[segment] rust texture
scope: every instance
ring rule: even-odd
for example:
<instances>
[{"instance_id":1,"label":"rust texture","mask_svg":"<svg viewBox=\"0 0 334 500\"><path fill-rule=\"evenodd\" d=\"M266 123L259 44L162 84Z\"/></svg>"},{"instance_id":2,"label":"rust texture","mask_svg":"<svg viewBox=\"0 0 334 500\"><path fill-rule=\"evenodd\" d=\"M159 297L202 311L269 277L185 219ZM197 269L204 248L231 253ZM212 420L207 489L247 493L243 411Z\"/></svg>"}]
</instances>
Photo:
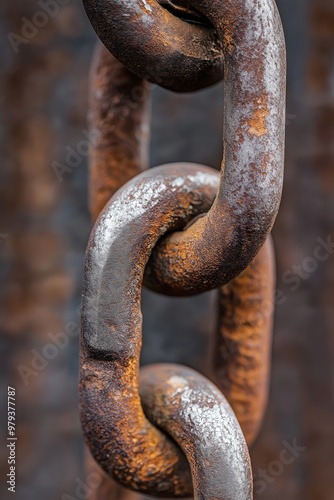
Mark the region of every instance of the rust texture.
<instances>
[{"instance_id":1,"label":"rust texture","mask_svg":"<svg viewBox=\"0 0 334 500\"><path fill-rule=\"evenodd\" d=\"M184 225L197 215L208 210L214 198L219 180L218 173L207 167L189 164L171 164L146 171L129 182L113 196L95 225L87 250L83 294L82 317L82 351L80 383L81 417L86 440L95 459L114 478L136 490L163 496L182 496L191 494L192 485L187 463L178 449L146 419L141 406L138 390L138 376L141 341L141 325L140 298L144 269L152 249L161 235ZM258 385L253 392L253 408L258 403L255 422L247 430L248 441L252 440L266 394L266 381L259 380L259 374L266 373L262 366L267 366L268 358L260 359L256 350L259 343L263 343L265 350L269 343L270 332L266 330L266 321L257 317L258 310L248 309L241 319L255 325L253 336L255 350L251 351L250 340L251 327L244 339L239 339L237 360L241 366ZM267 266L255 265L245 272L245 293L252 302L251 294L263 294L256 298L260 305L271 300L271 289L265 287L258 274ZM233 372L229 367L231 388L227 385L225 395L234 404L237 418L249 425L252 417L244 415L245 405L237 405L236 386L240 389L239 398L249 402L252 396L248 392L253 385L249 382L243 392L238 385L238 369ZM222 341L224 322L219 331L219 346ZM255 258L266 261L267 251ZM227 365L235 364L236 359L226 360ZM237 313L235 319L235 329L239 328ZM233 338L231 323L227 334ZM242 357L248 348L247 361ZM259 332L259 325L263 326L263 332ZM233 332L237 340L238 332Z\"/></svg>"},{"instance_id":2,"label":"rust texture","mask_svg":"<svg viewBox=\"0 0 334 500\"><path fill-rule=\"evenodd\" d=\"M174 91L193 91L207 86L221 80L223 72L223 53L220 39L213 26L207 27L187 22L178 17L178 12L170 12L154 0L142 0L138 2L124 2L124 0L100 0L97 7L95 0L83 0L88 17L100 39L115 57L129 69L139 76Z\"/></svg>"},{"instance_id":3,"label":"rust texture","mask_svg":"<svg viewBox=\"0 0 334 500\"><path fill-rule=\"evenodd\" d=\"M259 3L254 1L220 2L216 0L198 4L192 1L192 6L210 19L223 43L225 72L224 147L221 181L216 198L210 211L184 231L169 235L157 245L153 252L145 274L145 284L155 291L173 295L189 295L218 287L234 278L248 266L266 240L275 220L280 202L283 177L285 109L285 46L281 22L274 2ZM119 45L125 54L130 48L117 41L116 26L112 29L113 21L109 21L109 38ZM177 61L172 65L164 64L164 68L170 71L165 82L173 77ZM144 65L137 53L132 51L132 58ZM181 22L186 28L189 24L173 16L176 24ZM107 20L101 14L101 24ZM108 2L108 7L118 2Z\"/></svg>"},{"instance_id":4,"label":"rust texture","mask_svg":"<svg viewBox=\"0 0 334 500\"><path fill-rule=\"evenodd\" d=\"M195 498L253 498L246 447L239 428L233 440L229 425L208 440L197 447L198 439L204 438L206 425L218 429L221 418L214 409L219 399L227 412L233 413L222 395L229 401L249 445L254 441L261 423L267 398L273 305L272 295L274 266L271 242L267 239L277 214L281 194L284 146L285 48L279 16L274 3L238 2L233 6L219 2L164 4L165 10L153 1L134 7L142 12L123 17L121 28L115 33L118 2L103 7L97 31L108 48L138 76L126 69L103 48L99 48L93 71L91 124L100 134L98 144L93 149L91 168L91 209L94 219L111 195L93 230L86 254L82 315L82 351L80 378L81 417L86 440L95 459L111 477L134 490L160 496L186 496L194 492ZM142 76L173 90L187 90L188 65L184 67L183 87L176 81L179 61L167 43L158 58L147 39L166 42L168 37L158 24L148 30L147 11L153 24L164 11L165 29L171 33L181 25L186 26L183 42L187 39L187 29L213 33L223 48L225 72L224 155L220 180L211 168L192 164L169 164L140 174L116 191L126 181L147 167L147 131L148 87ZM219 304L220 308L212 375L222 392L213 389L218 398L206 396L211 386L198 375L186 375L186 368L163 366L145 369L138 386L141 328L140 295L143 282L154 290L173 295L191 295L220 286ZM200 69L194 65L191 70L198 72L191 91L214 82L201 79ZM142 52L134 51L138 27L140 32L146 27L148 34L141 44ZM88 14L96 28L96 11L85 1ZM139 88L143 90L139 99L133 91ZM130 39L130 47L124 45L124 35ZM174 381L166 383L168 372ZM151 55L156 63L152 73ZM124 28L130 19L132 28Z\"/></svg>"},{"instance_id":5,"label":"rust texture","mask_svg":"<svg viewBox=\"0 0 334 500\"><path fill-rule=\"evenodd\" d=\"M96 137L94 145L91 149L90 166L90 208L93 219L96 218L112 194L127 181L148 167L148 144L149 135L148 120L150 84L129 71L112 56L102 44L98 44L91 71L90 96L90 112L89 117L90 127Z\"/></svg>"},{"instance_id":6,"label":"rust texture","mask_svg":"<svg viewBox=\"0 0 334 500\"><path fill-rule=\"evenodd\" d=\"M264 414L270 377L268 365L269 361L273 307L274 271L274 260L269 239L249 267L238 277L225 287L220 288L220 310L216 344L214 349L215 359L211 376L223 391L236 413L249 445L255 440ZM131 113L119 112L119 103L129 102L137 84L137 79L120 64L103 46L99 44L92 69L98 72L95 77L92 73L91 128L100 131L100 142L104 147L98 150L94 147L90 163L91 179L104 179L102 193L95 182L91 182L91 209L93 218L100 212L109 198L128 180L144 169L147 164L145 152L140 155L136 154L141 148L146 151L147 145L146 137L134 133L133 126L135 122L135 130L147 129L147 105L142 103L149 99L149 93L141 94L142 98L138 102L134 100L130 109L139 112L134 114L136 122ZM103 74L103 115L98 112L101 101L94 98L100 86L99 77ZM251 341L253 349L251 355L247 356L247 347ZM118 83L115 74L122 75L122 87ZM112 131L122 130L121 134L109 132L112 125ZM131 165L127 163L127 158L131 158ZM202 211L209 210L210 203ZM253 378L247 376L253 371ZM129 137L123 135L128 130Z\"/></svg>"},{"instance_id":7,"label":"rust texture","mask_svg":"<svg viewBox=\"0 0 334 500\"><path fill-rule=\"evenodd\" d=\"M167 236L153 252L150 264L147 270L145 284L155 290L176 295L190 294L214 288L230 281L248 266L265 241L273 225L280 204L284 158L285 82L285 45L280 19L274 2L258 2L252 1L222 2L192 2L192 4L209 17L223 41L225 67L224 152L222 167L221 183L214 203L207 215L197 221L185 231Z\"/></svg>"},{"instance_id":8,"label":"rust texture","mask_svg":"<svg viewBox=\"0 0 334 500\"><path fill-rule=\"evenodd\" d=\"M1 170L1 234L9 234L0 244L2 267L1 307L3 394L9 382L17 387L19 408L18 500L82 498L110 500L119 497L121 486L115 488L114 496L105 496L91 486L89 474L83 471L81 430L77 422L77 337L40 373L29 378L29 386L24 384L17 368L21 363L32 369L32 348L40 352L50 342L49 333L65 332L64 326L69 319L78 323L77 307L81 296L81 264L90 228L86 207L86 157L72 173L66 173L61 184L50 166L54 160L65 163L66 145L76 146L83 138L81 131L86 128L87 79L90 56L96 38L85 17L80 1L63 2L58 16L53 17L34 39L19 46L19 55L14 52L7 36L9 31L22 35L22 16L31 20L40 7L35 0L4 0L1 21L3 63L0 69L3 85L2 116L3 164ZM333 241L334 137L333 76L334 20L332 1L292 2L277 0L286 34L289 59L287 142L287 159L283 202L274 229L278 266L278 290L285 295L277 303L271 395L260 437L250 451L255 476L254 495L257 500L333 500L334 482L334 406L333 402L334 316L333 253L294 291L291 284L282 281L282 274L312 255L318 244L316 238ZM155 115L156 131L152 146L155 165L183 157L215 165L219 156L217 108L221 85L200 94L181 96L155 89L155 103L160 112ZM212 322L208 320L207 335L203 334L212 293L182 300L157 296L144 290L144 308L147 320L144 329L144 362L180 360L201 371L208 352L201 346L212 330ZM279 459L283 441L292 445L294 441L305 450L275 478L268 472L269 481L264 486L257 473ZM191 336L180 328L187 322L179 313L184 312L193 328L193 341L184 349L184 338ZM7 449L1 448L2 478L7 474ZM197 124L204 136L184 140ZM79 477L90 489L75 493ZM140 495L124 488L124 498L132 500ZM171 128L176 139L171 143L172 131L164 137L165 128ZM152 498L142 495L141 500Z\"/></svg>"},{"instance_id":9,"label":"rust texture","mask_svg":"<svg viewBox=\"0 0 334 500\"><path fill-rule=\"evenodd\" d=\"M204 377L195 371L180 365L168 364L146 366L141 370L140 379L140 391L144 409L150 420L154 422L163 430L174 437L177 442L184 451L191 466L195 500L219 498L226 500L239 499L253 499L253 489L251 467L245 440L237 420L230 406L220 391Z\"/></svg>"},{"instance_id":10,"label":"rust texture","mask_svg":"<svg viewBox=\"0 0 334 500\"><path fill-rule=\"evenodd\" d=\"M214 347L214 356L212 370L212 378L227 398L233 409L243 430L248 446L252 445L259 432L267 404L268 389L270 380L271 337L274 308L274 302L273 291L275 287L275 262L272 242L270 237L247 269L228 284L219 289L219 315L217 331Z\"/></svg>"},{"instance_id":11,"label":"rust texture","mask_svg":"<svg viewBox=\"0 0 334 500\"><path fill-rule=\"evenodd\" d=\"M149 170L137 176L114 195L96 223L87 250L83 291L82 318L82 351L80 383L81 417L85 436L93 455L106 471L121 482L137 490L168 496L184 496L192 493L192 482L187 462L175 446L147 420L142 410L138 390L139 357L141 345L141 322L140 303L141 287L145 265L157 240L165 231L175 229L185 224L195 216L210 207L217 188L217 173L207 167L188 164L175 164Z\"/></svg>"}]
</instances>

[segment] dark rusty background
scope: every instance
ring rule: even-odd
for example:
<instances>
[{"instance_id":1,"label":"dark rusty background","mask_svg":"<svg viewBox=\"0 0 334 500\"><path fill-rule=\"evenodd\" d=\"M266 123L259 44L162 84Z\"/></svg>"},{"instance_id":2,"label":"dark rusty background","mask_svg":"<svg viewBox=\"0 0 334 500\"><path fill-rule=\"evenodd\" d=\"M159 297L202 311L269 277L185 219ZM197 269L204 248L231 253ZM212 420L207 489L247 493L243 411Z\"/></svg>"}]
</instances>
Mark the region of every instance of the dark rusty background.
<instances>
[{"instance_id":1,"label":"dark rusty background","mask_svg":"<svg viewBox=\"0 0 334 500\"><path fill-rule=\"evenodd\" d=\"M17 386L18 430L18 499L23 500L80 498L75 492L79 481L87 482L83 465L83 443L77 408L78 337L72 337L67 346L24 386L18 371L19 364L31 368L34 348L39 352L50 342L49 334L64 332L70 321L78 325L83 254L90 229L87 201L87 157L82 155L78 165L59 182L52 166L53 161L65 163L67 145L77 149L86 129L87 88L90 59L96 38L84 14L80 0L68 0L38 33L15 53L7 37L9 32L21 34L24 15L30 20L41 8L36 0L5 0L1 5L1 137L3 145L0 188L2 205L0 222L2 367L1 410L1 487L7 470L4 440L6 383ZM327 239L333 232L334 153L333 66L334 0L278 0L286 35L288 59L287 146L284 197L274 232L277 256L277 287L281 292L276 314L272 382L269 406L261 435L251 451L255 481L260 469L273 470L286 441L307 448L275 478L270 472L265 491L254 496L258 500L334 500L334 430L333 371L334 347L333 315L334 253L304 278L287 284L282 277L295 266L307 266L318 244L317 238ZM221 154L221 90L219 86L198 94L179 96L158 89L154 91L152 152L151 165L180 160L207 164L218 168ZM181 362L198 369L206 359L215 319L214 293L187 299L172 299L144 292L144 339L143 362ZM6 489L0 498L7 498Z\"/></svg>"}]
</instances>

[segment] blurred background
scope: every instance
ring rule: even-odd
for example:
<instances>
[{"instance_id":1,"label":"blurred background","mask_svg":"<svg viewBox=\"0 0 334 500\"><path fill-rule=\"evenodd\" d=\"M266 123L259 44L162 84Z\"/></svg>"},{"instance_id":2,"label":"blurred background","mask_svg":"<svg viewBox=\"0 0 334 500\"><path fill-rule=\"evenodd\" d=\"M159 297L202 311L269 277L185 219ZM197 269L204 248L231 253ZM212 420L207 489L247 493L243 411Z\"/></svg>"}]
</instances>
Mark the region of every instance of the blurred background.
<instances>
[{"instance_id":1,"label":"blurred background","mask_svg":"<svg viewBox=\"0 0 334 500\"><path fill-rule=\"evenodd\" d=\"M84 448L77 407L78 335L80 295L84 253L91 225L87 204L87 153L81 150L76 167L60 177L56 175L55 162L64 163L69 147L77 151L87 132L86 116L90 60L97 39L86 17L80 0L59 0L57 12L49 15L46 22L37 14L42 10L38 0L2 0L0 10L1 61L0 68L1 93L0 245L1 273L1 417L1 498L9 498L4 479L8 471L6 441L7 384L17 388L17 496L18 500L94 498L93 486L76 492L80 480L87 486L84 467ZM251 451L256 500L334 500L334 233L334 0L277 0L286 35L288 62L285 183L282 204L273 233L277 257L277 287L281 298L276 309L270 400L262 431ZM153 95L151 165L180 160L202 163L219 168L221 157L222 85L198 93L180 96L156 88ZM145 291L143 297L144 331L143 362L167 361L184 363L200 370L207 359L210 338L215 324L215 292L188 299L170 299ZM289 464L281 465L281 452L289 446L298 446Z\"/></svg>"}]
</instances>

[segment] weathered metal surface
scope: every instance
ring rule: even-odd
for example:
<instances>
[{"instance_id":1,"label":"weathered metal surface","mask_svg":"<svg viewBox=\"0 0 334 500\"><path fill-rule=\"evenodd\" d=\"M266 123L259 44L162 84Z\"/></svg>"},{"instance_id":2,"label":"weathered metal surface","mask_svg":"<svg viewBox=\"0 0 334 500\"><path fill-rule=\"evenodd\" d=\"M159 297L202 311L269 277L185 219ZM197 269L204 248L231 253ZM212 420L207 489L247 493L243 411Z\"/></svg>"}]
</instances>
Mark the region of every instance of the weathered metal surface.
<instances>
[{"instance_id":1,"label":"weathered metal surface","mask_svg":"<svg viewBox=\"0 0 334 500\"><path fill-rule=\"evenodd\" d=\"M273 307L274 273L274 261L271 248L271 241L269 240L248 268L226 287L220 287L220 308L215 345L213 349L216 358L212 364L211 376L222 390L234 409L249 445L253 442L258 432L265 410L269 380L269 364ZM145 104L149 98L148 90L140 95L140 101L133 98L137 83L136 78L121 65L103 46L99 45L95 54L92 76L90 126L100 132L99 146L94 145L90 162L91 182L91 211L93 217L102 210L105 204L123 184L125 180L129 180L145 168L147 162L142 160L147 149L147 134L143 136L138 132L148 129L146 108ZM251 355L247 357L247 347L251 341L254 348ZM208 211L211 202L200 210ZM131 106L127 109L125 104L130 102Z\"/></svg>"},{"instance_id":2,"label":"weathered metal surface","mask_svg":"<svg viewBox=\"0 0 334 500\"><path fill-rule=\"evenodd\" d=\"M246 443L240 427L234 413L221 392L211 383L197 372L181 365L165 364L148 366L141 370L140 377L140 393L143 403L144 410L149 419L154 422L164 431L173 437L183 450L190 464L194 489L194 499L251 500L253 496L253 488L251 466Z\"/></svg>"},{"instance_id":3,"label":"weathered metal surface","mask_svg":"<svg viewBox=\"0 0 334 500\"><path fill-rule=\"evenodd\" d=\"M216 28L223 43L225 68L224 151L221 182L215 202L207 215L194 223L187 231L168 236L154 251L146 275L145 284L158 291L174 294L189 294L210 289L228 282L247 267L265 241L272 227L280 202L283 172L284 151L285 97L285 44L280 20L274 2L237 1L233 2L191 2L199 11L208 16Z\"/></svg>"},{"instance_id":4,"label":"weathered metal surface","mask_svg":"<svg viewBox=\"0 0 334 500\"><path fill-rule=\"evenodd\" d=\"M83 0L88 17L99 37L107 48L128 68L139 76L169 89L177 91L191 91L205 87L218 81L222 78L223 66L222 62L223 58L221 43L213 27L208 28L186 22L174 15L154 0L143 0L139 2L127 2L123 0L100 0L97 6L95 0Z\"/></svg>"},{"instance_id":5,"label":"weathered metal surface","mask_svg":"<svg viewBox=\"0 0 334 500\"><path fill-rule=\"evenodd\" d=\"M167 0L157 0L160 5L162 6L178 18L184 21L194 24L200 25L208 28L215 29L209 20L209 19L202 14L197 10L191 6L191 2L187 0L173 0L175 1Z\"/></svg>"},{"instance_id":6,"label":"weathered metal surface","mask_svg":"<svg viewBox=\"0 0 334 500\"><path fill-rule=\"evenodd\" d=\"M149 132L148 121L150 84L129 71L110 54L104 46L99 43L96 48L91 71L90 94L90 110L89 117L90 127L97 137L91 149L90 162L90 180L89 184L90 200L90 210L94 221L106 203L115 192L130 179L148 167L148 146Z\"/></svg>"},{"instance_id":7,"label":"weathered metal surface","mask_svg":"<svg viewBox=\"0 0 334 500\"><path fill-rule=\"evenodd\" d=\"M217 173L210 168L187 164L181 165L176 164L149 170L136 177L117 192L104 210L93 231L87 251L83 292L82 315L82 350L80 382L81 416L85 436L93 455L104 469L111 475L134 489L168 496L183 496L192 492L192 486L190 472L186 461L177 447L147 421L142 410L138 390L138 376L141 341L141 316L140 307L141 287L145 265L152 249L158 239L164 232L185 224L193 217L209 208L217 188Z\"/></svg>"},{"instance_id":8,"label":"weathered metal surface","mask_svg":"<svg viewBox=\"0 0 334 500\"><path fill-rule=\"evenodd\" d=\"M214 288L230 281L248 266L265 241L273 225L280 202L283 175L285 108L285 45L280 19L274 2L269 1L262 4L252 1L240 1L233 4L207 1L204 5L192 4L211 19L223 43L226 74L225 82L224 137L224 153L221 180L216 199L210 211L184 231L171 234L158 244L153 252L145 274L145 284L156 291L173 295L190 295ZM133 52L133 58L137 60L137 54ZM120 46L126 53L125 45ZM138 163L137 170L143 168ZM130 122L128 131L133 127ZM108 60L103 63L108 67ZM124 144L124 151L129 146ZM103 22L108 19L102 16Z\"/></svg>"},{"instance_id":9,"label":"weathered metal surface","mask_svg":"<svg viewBox=\"0 0 334 500\"><path fill-rule=\"evenodd\" d=\"M87 251L83 292L82 317L82 351L80 383L81 417L86 440L96 460L111 476L136 490L162 495L184 496L192 492L190 474L183 456L171 442L146 420L142 410L138 392L138 375L141 344L141 320L140 305L141 287L145 265L156 242L164 233L186 225L188 221L209 208L214 198L219 180L217 172L207 167L188 164L172 164L150 170L139 175L129 182L113 196L95 225ZM247 439L253 441L266 396L267 382L260 377L267 377L268 349L270 338L271 311L267 317L259 315L265 302L271 300L271 254L264 250L256 259L264 264L254 264L235 285L234 301L230 307L237 310L232 322L229 316L221 323L217 342L219 350L224 342L224 327L228 325L226 341L236 346L230 358L222 353L229 377L225 395L237 409L236 415L247 427ZM239 300L238 288L243 282L246 308L243 316L238 315ZM246 371L249 379L244 391L239 383ZM246 411L256 406L255 422ZM268 284L257 273L268 270ZM222 365L216 362L217 378L221 376ZM252 310L251 302L258 307ZM244 335L240 336L239 327Z\"/></svg>"},{"instance_id":10,"label":"weathered metal surface","mask_svg":"<svg viewBox=\"0 0 334 500\"><path fill-rule=\"evenodd\" d=\"M275 262L272 242L270 237L247 269L228 284L220 288L218 299L219 304L217 326L217 331L213 348L212 378L229 401L237 417L249 446L253 444L259 432L264 416L267 404L268 391L270 382L270 369L271 347L274 306L275 270Z\"/></svg>"},{"instance_id":11,"label":"weathered metal surface","mask_svg":"<svg viewBox=\"0 0 334 500\"><path fill-rule=\"evenodd\" d=\"M0 69L4 89L2 106L4 155L1 171L1 232L9 235L0 245L3 274L1 291L2 369L2 394L6 393L7 376L18 387L20 449L17 500L32 500L48 498L76 497L77 477L87 484L87 474L82 468L81 434L76 415L76 339L26 387L17 371L17 364L22 362L30 367L32 347L40 350L49 340L48 333L63 330L67 320L78 321L75 308L80 298L81 271L80 265L90 225L86 210L86 160L59 185L56 178L46 183L52 161L62 161L66 145L76 146L85 127L86 89L89 61L95 37L84 15L80 0L75 0L62 7L59 16L51 19L34 40L20 47L20 55L15 54L6 37L9 30L20 34L22 15L32 19L37 4L35 0L4 0L1 19L4 62ZM278 288L284 292L286 300L276 308L276 330L274 346L274 367L269 408L261 434L251 452L255 476L259 469L267 471L269 481L260 490L255 482L255 498L259 500L332 500L334 488L333 464L334 412L332 392L334 343L333 328L333 254L328 257L297 291L291 291L281 278L283 273L313 253L318 235L325 240L333 228L333 199L334 179L332 137L333 112L332 79L333 19L331 2L320 0L305 2L289 2L278 0L287 39L289 59L287 165L283 203L274 230L278 264ZM155 88L156 124L152 146L157 165L178 158L201 158L201 163L214 165L220 154L216 114L219 87L197 95L179 96ZM202 320L193 326L194 340L184 352L175 332L183 321L178 314L180 309L189 316L189 324L202 312L206 318L208 295L178 301L144 292L144 311L148 310L153 321L145 322L145 361L180 359L200 369L207 352L197 346L204 336ZM294 439L306 449L275 478L270 473L267 466L279 459L284 439L291 443ZM34 231L39 224L45 224L49 231L56 220L56 233L65 237L66 246L59 259L52 249L59 246L42 246ZM64 281L55 290L49 270L41 276L35 269L36 262L45 269L44 259L48 259L48 269L71 272L71 286ZM202 141L192 137L189 142L185 140L196 124L203 132ZM7 451L1 447L1 473L4 478L7 472ZM50 204L50 212L45 213L44 205L36 202L36 193ZM48 125L54 129L51 143L44 139ZM172 129L178 140L171 143L171 132L164 136L166 128ZM127 500L137 495L124 489ZM159 322L163 325L159 332L151 326ZM98 492L97 500L111 500ZM207 102L208 114L199 114ZM88 495L91 500L97 492L90 489ZM61 293L65 293L62 305L58 302ZM52 285L45 294L45 281ZM72 293L72 307L67 306ZM41 124L36 134L36 122ZM169 318L169 330L165 323Z\"/></svg>"},{"instance_id":12,"label":"weathered metal surface","mask_svg":"<svg viewBox=\"0 0 334 500\"><path fill-rule=\"evenodd\" d=\"M124 345L128 325L139 325L135 317L139 312L139 293L142 276L134 280L132 265L143 272L151 252L160 237L169 232L184 228L192 218L189 229L176 234L193 246L195 239L189 240L189 231L207 218L202 215L209 211L218 185L217 176L212 174L211 195L203 200L201 191L208 180L200 167L175 165L160 168L139 177L122 189L127 195L117 193L107 207L100 220L99 236L89 247L83 316L84 360L86 355L92 359L86 375L87 361L82 374L82 402L83 422L86 438L94 456L109 474L136 490L158 494L182 496L191 492L191 483L187 464L177 450L172 446L161 464L156 451L166 446L166 437L161 435L158 443L156 430L149 425L142 413L138 394L131 395L128 408L120 401L110 400L107 409L97 410L100 397L98 393L105 390L107 382L100 380L94 389L89 384L89 376L105 379L100 366L101 359L122 360L125 371L122 378L128 380L130 375L136 387L135 378L138 374L139 354L137 350L136 362L124 363L124 353L115 352ZM220 291L220 312L212 375L230 402L242 427L249 445L254 441L262 420L267 398L273 303L274 267L270 240L254 261L241 275ZM99 47L97 53L93 71L91 127L101 133L99 142L93 149L91 168L91 208L93 217L102 209L107 200L122 184L146 167L148 89L142 81L127 70L103 48ZM123 293L132 304L126 313L120 313L121 321L115 318L119 310L110 308L112 287L119 297L121 287L131 286L137 286L137 295L128 290ZM111 422L126 420L131 436L124 436L119 428L110 432ZM258 121L265 128L268 109L264 112L262 100L259 106ZM220 205L219 199L229 197L221 183L215 205ZM91 262L90 251L105 260L105 264ZM262 165L262 188L268 183L266 167ZM184 194L172 200L171 193L185 188ZM254 136L261 137L256 125L254 119L251 123ZM153 463L159 477L153 477L148 470ZM115 369L114 380L122 380L120 372ZM136 435L144 429L146 440ZM273 184L275 178L269 168L269 178ZM133 91L141 88L140 100ZM158 265L160 256L158 243L156 252ZM152 272L149 264L147 276L152 277ZM196 177L200 184L191 186ZM126 358L133 359L127 348ZM121 231L117 226L117 217L121 223ZM114 275L117 260L116 286ZM254 210L254 200L248 211ZM202 217L193 223L195 215ZM188 259L194 258L192 254L186 253ZM201 282L200 286L205 289L208 285ZM137 443L134 452L132 438ZM231 237L240 236L236 230ZM245 141L244 137L238 137L241 143ZM254 185L256 176L250 176ZM112 325L112 331L108 331L107 325ZM231 188L229 176L226 181ZM106 256L110 250L112 258ZM199 292L199 288L189 293ZM188 191L193 193L189 199Z\"/></svg>"}]
</instances>

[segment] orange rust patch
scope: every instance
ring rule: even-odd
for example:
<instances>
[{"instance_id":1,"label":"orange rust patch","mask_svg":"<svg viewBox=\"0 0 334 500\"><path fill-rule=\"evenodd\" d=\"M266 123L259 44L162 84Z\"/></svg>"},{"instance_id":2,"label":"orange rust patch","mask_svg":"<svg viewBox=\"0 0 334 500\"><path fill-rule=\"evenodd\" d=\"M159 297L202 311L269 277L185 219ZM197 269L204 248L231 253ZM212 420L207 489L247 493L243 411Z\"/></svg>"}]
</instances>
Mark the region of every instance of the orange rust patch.
<instances>
[{"instance_id":1,"label":"orange rust patch","mask_svg":"<svg viewBox=\"0 0 334 500\"><path fill-rule=\"evenodd\" d=\"M268 98L267 94L260 98L256 100L256 109L253 114L253 115L247 122L249 129L249 134L259 137L267 133L266 120L267 117L270 113L268 109L268 103L267 105Z\"/></svg>"},{"instance_id":2,"label":"orange rust patch","mask_svg":"<svg viewBox=\"0 0 334 500\"><path fill-rule=\"evenodd\" d=\"M225 27L224 40L225 46L227 50L230 55L232 54L234 48L233 35L231 31L226 28Z\"/></svg>"}]
</instances>

